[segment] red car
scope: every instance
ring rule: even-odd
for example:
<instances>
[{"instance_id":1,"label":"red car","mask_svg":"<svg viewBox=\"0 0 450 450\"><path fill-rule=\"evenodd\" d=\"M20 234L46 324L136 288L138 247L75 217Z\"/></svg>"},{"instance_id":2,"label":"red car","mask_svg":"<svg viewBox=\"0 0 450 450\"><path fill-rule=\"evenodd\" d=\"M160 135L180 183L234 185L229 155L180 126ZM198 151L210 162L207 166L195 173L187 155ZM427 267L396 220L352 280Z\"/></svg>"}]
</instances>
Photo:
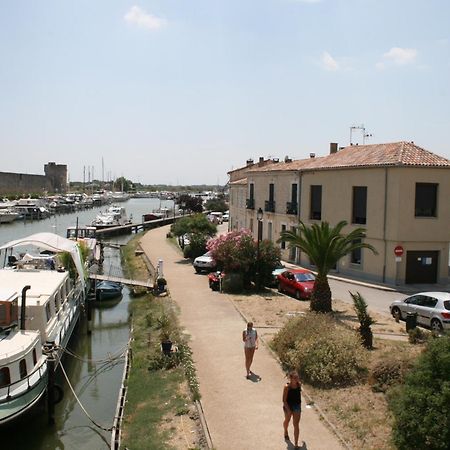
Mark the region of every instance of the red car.
<instances>
[{"instance_id":1,"label":"red car","mask_svg":"<svg viewBox=\"0 0 450 450\"><path fill-rule=\"evenodd\" d=\"M287 293L295 296L298 300L303 299L309 299L314 289L315 277L313 273L305 269L290 269L283 272L277 276L278 284L278 291Z\"/></svg>"}]
</instances>

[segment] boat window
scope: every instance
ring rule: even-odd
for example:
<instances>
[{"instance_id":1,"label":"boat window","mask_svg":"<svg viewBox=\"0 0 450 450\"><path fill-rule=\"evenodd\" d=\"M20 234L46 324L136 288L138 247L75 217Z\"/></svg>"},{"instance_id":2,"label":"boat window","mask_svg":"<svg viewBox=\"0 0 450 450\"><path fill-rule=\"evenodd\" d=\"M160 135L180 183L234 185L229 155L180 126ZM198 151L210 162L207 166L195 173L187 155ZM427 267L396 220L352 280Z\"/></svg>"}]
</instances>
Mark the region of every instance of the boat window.
<instances>
[{"instance_id":1,"label":"boat window","mask_svg":"<svg viewBox=\"0 0 450 450\"><path fill-rule=\"evenodd\" d=\"M0 325L7 325L7 304L5 303L0 303Z\"/></svg>"},{"instance_id":2,"label":"boat window","mask_svg":"<svg viewBox=\"0 0 450 450\"><path fill-rule=\"evenodd\" d=\"M34 367L37 363L37 357L36 350L37 349L33 348L32 354L33 362Z\"/></svg>"},{"instance_id":3,"label":"boat window","mask_svg":"<svg viewBox=\"0 0 450 450\"><path fill-rule=\"evenodd\" d=\"M10 372L8 367L2 367L0 370L0 388L7 386L11 383L10 378Z\"/></svg>"},{"instance_id":4,"label":"boat window","mask_svg":"<svg viewBox=\"0 0 450 450\"><path fill-rule=\"evenodd\" d=\"M46 309L45 307L46 312L47 322L50 320L51 316L50 304L49 301L46 305Z\"/></svg>"},{"instance_id":5,"label":"boat window","mask_svg":"<svg viewBox=\"0 0 450 450\"><path fill-rule=\"evenodd\" d=\"M62 285L60 291L60 301L62 305L65 301L66 297L66 290L65 285Z\"/></svg>"},{"instance_id":6,"label":"boat window","mask_svg":"<svg viewBox=\"0 0 450 450\"><path fill-rule=\"evenodd\" d=\"M55 305L55 309L56 313L58 311L61 304L60 293L58 290L55 294L54 301Z\"/></svg>"},{"instance_id":7,"label":"boat window","mask_svg":"<svg viewBox=\"0 0 450 450\"><path fill-rule=\"evenodd\" d=\"M27 372L26 361L27 360L23 359L21 361L20 359L19 366L20 378L23 379L27 376Z\"/></svg>"}]
</instances>

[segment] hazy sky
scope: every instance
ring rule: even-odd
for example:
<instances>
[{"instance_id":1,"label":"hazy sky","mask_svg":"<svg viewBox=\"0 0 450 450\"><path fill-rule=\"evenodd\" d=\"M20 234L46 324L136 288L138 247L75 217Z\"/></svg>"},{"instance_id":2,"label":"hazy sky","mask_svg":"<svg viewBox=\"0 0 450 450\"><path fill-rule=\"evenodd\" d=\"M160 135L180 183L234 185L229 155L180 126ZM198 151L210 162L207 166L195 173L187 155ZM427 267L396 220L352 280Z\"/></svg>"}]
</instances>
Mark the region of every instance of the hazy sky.
<instances>
[{"instance_id":1,"label":"hazy sky","mask_svg":"<svg viewBox=\"0 0 450 450\"><path fill-rule=\"evenodd\" d=\"M329 142L349 143L349 126L363 124L372 135L367 144L411 139L417 144L450 159L450 2L443 0L147 0L136 1L113 0L0 0L0 125L1 171L43 174L43 166L48 160L68 165L71 181L83 179L83 166L95 167L95 177L101 179L103 156L105 176L122 176L143 183L192 184L226 182L226 171L244 165L246 158L263 156L303 158L314 152L319 156L328 152ZM361 132L353 133L353 142L362 142Z\"/></svg>"}]
</instances>

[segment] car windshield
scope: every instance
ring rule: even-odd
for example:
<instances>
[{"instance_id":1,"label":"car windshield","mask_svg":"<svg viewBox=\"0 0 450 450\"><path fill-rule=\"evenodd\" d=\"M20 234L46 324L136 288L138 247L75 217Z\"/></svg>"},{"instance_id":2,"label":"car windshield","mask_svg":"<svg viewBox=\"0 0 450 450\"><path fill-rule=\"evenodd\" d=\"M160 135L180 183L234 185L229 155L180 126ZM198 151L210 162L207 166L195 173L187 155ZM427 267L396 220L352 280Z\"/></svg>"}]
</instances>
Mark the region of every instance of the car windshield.
<instances>
[{"instance_id":1,"label":"car windshield","mask_svg":"<svg viewBox=\"0 0 450 450\"><path fill-rule=\"evenodd\" d=\"M295 276L296 281L302 282L313 281L315 280L315 278L314 274L310 273L296 273Z\"/></svg>"},{"instance_id":2,"label":"car windshield","mask_svg":"<svg viewBox=\"0 0 450 450\"><path fill-rule=\"evenodd\" d=\"M443 301L444 308L448 310L450 310L450 300L445 300L447 301Z\"/></svg>"}]
</instances>

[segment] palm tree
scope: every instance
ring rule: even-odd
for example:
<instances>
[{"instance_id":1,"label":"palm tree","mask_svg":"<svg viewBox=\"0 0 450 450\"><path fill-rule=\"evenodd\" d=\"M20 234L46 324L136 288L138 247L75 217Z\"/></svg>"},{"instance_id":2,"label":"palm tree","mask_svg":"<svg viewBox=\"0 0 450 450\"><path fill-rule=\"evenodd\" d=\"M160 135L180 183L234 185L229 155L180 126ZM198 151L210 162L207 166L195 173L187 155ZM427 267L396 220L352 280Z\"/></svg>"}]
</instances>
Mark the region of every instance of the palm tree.
<instances>
[{"instance_id":1,"label":"palm tree","mask_svg":"<svg viewBox=\"0 0 450 450\"><path fill-rule=\"evenodd\" d=\"M310 307L312 311L319 312L332 312L331 293L327 276L330 270L335 267L339 259L347 255L356 249L367 248L377 255L377 252L373 246L362 241L365 237L365 230L359 227L353 230L347 235L341 233L342 229L347 225L347 221L340 221L335 227L331 227L326 221L319 224L314 224L309 227L302 222L300 222L297 230L281 232L279 242L284 241L288 243L290 248L295 247L309 256L311 263L315 265L317 269L317 273L314 290L311 300Z\"/></svg>"}]
</instances>

